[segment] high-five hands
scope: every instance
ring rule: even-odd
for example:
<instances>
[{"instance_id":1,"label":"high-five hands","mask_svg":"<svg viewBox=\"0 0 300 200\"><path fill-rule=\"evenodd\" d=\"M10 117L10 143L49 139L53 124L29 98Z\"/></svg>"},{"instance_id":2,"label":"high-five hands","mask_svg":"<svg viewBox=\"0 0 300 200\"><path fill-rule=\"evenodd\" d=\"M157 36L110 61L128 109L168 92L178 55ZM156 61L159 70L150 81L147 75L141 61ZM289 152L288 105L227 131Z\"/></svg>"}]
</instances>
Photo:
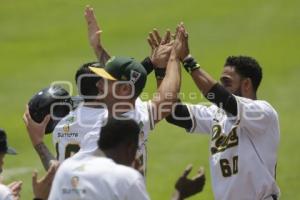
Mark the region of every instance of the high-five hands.
<instances>
[{"instance_id":1,"label":"high-five hands","mask_svg":"<svg viewBox=\"0 0 300 200\"><path fill-rule=\"evenodd\" d=\"M184 26L183 22L182 22L177 26L175 36L175 40L173 46L173 50L177 57L178 58L182 61L189 55L188 35L188 34Z\"/></svg>"},{"instance_id":2,"label":"high-five hands","mask_svg":"<svg viewBox=\"0 0 300 200\"><path fill-rule=\"evenodd\" d=\"M171 39L171 33L168 29L166 32L163 38L162 39L160 35L157 30L158 29L153 29L153 31L149 33L149 38L148 36L147 40L151 48L151 54L150 59L154 66L158 68L166 68L169 58L172 47L174 41L172 40Z\"/></svg>"}]
</instances>

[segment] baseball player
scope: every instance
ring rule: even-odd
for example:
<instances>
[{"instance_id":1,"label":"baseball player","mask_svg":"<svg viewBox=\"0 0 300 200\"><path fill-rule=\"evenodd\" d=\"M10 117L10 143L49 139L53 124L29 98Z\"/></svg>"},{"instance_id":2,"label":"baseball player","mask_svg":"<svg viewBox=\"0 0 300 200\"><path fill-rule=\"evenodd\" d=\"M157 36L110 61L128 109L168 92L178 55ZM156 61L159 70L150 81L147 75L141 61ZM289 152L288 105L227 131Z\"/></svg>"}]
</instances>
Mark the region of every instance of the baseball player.
<instances>
[{"instance_id":1,"label":"baseball player","mask_svg":"<svg viewBox=\"0 0 300 200\"><path fill-rule=\"evenodd\" d=\"M275 180L276 171L277 153L279 141L279 129L278 116L274 108L266 101L257 99L257 91L262 78L262 70L258 62L253 58L245 56L231 56L227 58L220 78L221 84L220 84L201 68L194 58L190 55L184 59L183 64L185 69L191 76L197 86L204 96L214 104L210 106L198 105L178 104L174 109L171 116L167 118L168 122L184 128L192 133L205 133L211 135L210 150L210 166L214 195L216 200L230 200L277 199L279 195L279 189Z\"/></svg>"},{"instance_id":2,"label":"baseball player","mask_svg":"<svg viewBox=\"0 0 300 200\"><path fill-rule=\"evenodd\" d=\"M140 63L135 61L134 59L123 57L112 57L106 64L104 68L90 68L93 72L103 78L97 84L98 91L100 95L107 93L101 101L101 102L105 104L110 115L114 116L121 115L137 121L141 129L139 144L138 155L141 155L141 162L145 164L147 159L146 158L147 152L146 145L148 134L154 127L154 125L166 116L170 111L171 106L176 99L177 93L179 89L179 81L180 77L179 70L179 59L170 60L166 72L166 76L162 82L158 91L161 98L155 98L148 102L143 102L137 99L146 84L147 73ZM96 142L99 136L99 131L95 131L87 134L87 136L83 142L83 145L80 151L84 152L88 152L97 148ZM165 98L165 93L171 94L172 98ZM178 53L173 50L173 56L176 57ZM146 166L144 164L144 171ZM101 137L101 131L100 133L100 139Z\"/></svg>"},{"instance_id":3,"label":"baseball player","mask_svg":"<svg viewBox=\"0 0 300 200\"><path fill-rule=\"evenodd\" d=\"M89 154L78 153L66 161L60 166L53 182L52 188L50 193L49 200L87 199L99 199L97 200L121 199L140 200L149 199L144 180L140 173L130 167L135 157L139 142L140 128L139 124L134 120L130 120L123 118L119 119L111 118L104 127L101 128L101 136L98 142L97 150ZM205 181L205 177L203 171L199 171L196 177L192 179L187 178L190 168L185 171L183 176L179 178L176 184L177 194L171 199L183 199L202 191Z\"/></svg>"},{"instance_id":4,"label":"baseball player","mask_svg":"<svg viewBox=\"0 0 300 200\"><path fill-rule=\"evenodd\" d=\"M99 67L99 63L85 63L76 73L75 78L79 94L83 98L84 102L80 103L76 109L72 111L57 124L54 130L52 135L53 139L53 143L56 149L57 160L61 162L75 153L79 151L81 144L85 134L93 130L99 131L101 124L101 119L107 117L107 111L105 105L97 103L96 97L98 93L96 86L96 84L100 79L99 77L95 77L88 67Z\"/></svg>"},{"instance_id":5,"label":"baseball player","mask_svg":"<svg viewBox=\"0 0 300 200\"><path fill-rule=\"evenodd\" d=\"M140 147L138 151L142 163L146 163L146 144L148 132L155 126L153 125L166 116L167 112L164 113L160 112L158 117L158 111L162 110L163 106L159 107L159 105L168 104L165 108L171 105L176 95L173 91L177 90L178 82L176 81L169 82L169 85L172 90L168 91L160 91L162 80L166 74L166 70L155 67L153 66L165 66L167 65L172 47L170 33L168 30L163 40L159 42L160 45L152 51L151 57L144 60L142 64L149 74L154 67L156 77L160 79L158 86L159 96L163 97L152 105L151 101L147 103L141 101L137 96L140 94L145 83L145 73L140 64L136 63L134 60L126 58L111 58L105 65L104 69L102 70L91 68L93 71L104 79L101 79L97 85L100 95L104 91L103 80L108 82L108 94L101 100L108 108L109 113L112 114L116 105L119 104L129 104L129 107L123 109L122 115L127 116L136 120L142 128L142 131L140 135ZM106 59L110 57L101 44L100 37L101 31L96 20L92 7L86 6L85 15L88 26L88 30L90 43L95 53L99 60ZM133 93L133 98L129 99L117 98L112 94L111 84L112 86L114 81L130 81L134 87ZM90 151L97 148L96 144L99 134L96 130L87 134L85 139L82 143L83 145L80 151ZM172 98L168 99L164 98L166 93L171 94ZM169 80L166 80L162 88L167 86ZM133 90L129 88L124 87L124 90ZM184 39L182 34L180 32L181 39ZM113 76L110 72L115 73ZM174 78L178 78L177 74ZM171 80L171 76L167 78ZM175 87L172 87L173 82ZM183 24L181 28L184 29ZM157 31L155 31L155 32L157 36ZM145 170L145 165L144 166L144 172Z\"/></svg>"}]
</instances>

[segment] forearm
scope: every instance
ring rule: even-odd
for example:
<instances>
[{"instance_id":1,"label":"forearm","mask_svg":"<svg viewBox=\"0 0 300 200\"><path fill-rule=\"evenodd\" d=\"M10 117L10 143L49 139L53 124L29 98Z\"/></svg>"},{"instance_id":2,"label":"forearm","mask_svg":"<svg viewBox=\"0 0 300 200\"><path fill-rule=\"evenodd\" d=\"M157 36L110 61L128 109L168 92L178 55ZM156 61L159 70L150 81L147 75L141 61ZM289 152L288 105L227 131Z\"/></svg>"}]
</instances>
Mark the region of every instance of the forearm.
<instances>
[{"instance_id":1,"label":"forearm","mask_svg":"<svg viewBox=\"0 0 300 200\"><path fill-rule=\"evenodd\" d=\"M160 95L163 102L168 102L173 103L177 101L177 95L179 91L181 82L181 78L180 62L178 58L177 59L175 55L171 55L169 61L166 71L166 74L162 81L161 80L160 86L158 89L158 94ZM166 94L170 94L168 96L164 95Z\"/></svg>"},{"instance_id":2,"label":"forearm","mask_svg":"<svg viewBox=\"0 0 300 200\"><path fill-rule=\"evenodd\" d=\"M167 68L165 76L161 82L159 87L157 91L156 107L157 116L157 120L154 121L157 122L162 119L164 118L171 113L172 106L177 100L177 95L180 89L181 79L180 62L178 58L176 58L176 56L171 54Z\"/></svg>"},{"instance_id":3,"label":"forearm","mask_svg":"<svg viewBox=\"0 0 300 200\"><path fill-rule=\"evenodd\" d=\"M53 160L56 160L54 156L51 153L47 147L43 142L40 143L34 146L35 149L39 156L46 171L50 168L51 164L52 159Z\"/></svg>"},{"instance_id":4,"label":"forearm","mask_svg":"<svg viewBox=\"0 0 300 200\"><path fill-rule=\"evenodd\" d=\"M202 69L196 69L191 72L191 75L195 83L198 88L203 94L205 97L207 94L211 89L217 82L216 80L215 80L207 73Z\"/></svg>"},{"instance_id":5,"label":"forearm","mask_svg":"<svg viewBox=\"0 0 300 200\"><path fill-rule=\"evenodd\" d=\"M110 59L110 55L108 53L101 45L96 45L98 46L93 47L94 52L96 56L97 57L99 62L101 66L104 66L106 62Z\"/></svg>"}]
</instances>

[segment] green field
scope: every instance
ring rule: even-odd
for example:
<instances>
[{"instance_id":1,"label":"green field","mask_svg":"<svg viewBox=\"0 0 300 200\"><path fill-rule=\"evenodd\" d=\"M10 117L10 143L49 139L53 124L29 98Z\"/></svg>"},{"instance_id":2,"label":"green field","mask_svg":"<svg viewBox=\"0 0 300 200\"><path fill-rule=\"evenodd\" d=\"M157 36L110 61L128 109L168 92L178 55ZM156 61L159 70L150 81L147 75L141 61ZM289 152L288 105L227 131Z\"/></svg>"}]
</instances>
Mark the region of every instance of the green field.
<instances>
[{"instance_id":1,"label":"green field","mask_svg":"<svg viewBox=\"0 0 300 200\"><path fill-rule=\"evenodd\" d=\"M31 96L40 89L47 86L54 80L65 80L73 82L75 70L84 62L96 60L88 44L83 11L86 4L92 5L103 28L103 43L112 55L128 55L141 60L150 53L146 40L147 34L154 26L161 30L168 28L174 29L177 22L184 21L189 32L191 51L206 71L218 78L227 55L251 55L258 59L263 67L264 77L259 93L259 98L268 100L280 114L281 138L278 160L277 179L282 192L282 199L300 199L299 189L300 185L300 156L297 156L300 138L297 126L300 110L297 104L300 97L299 91L300 61L299 56L300 34L300 2L295 0L249 0L241 1L227 0L209 1L191 0L187 1L171 0L100 0L87 1L47 0L32 0L28 1L14 0L7 1L1 0L0 9L0 127L5 128L9 135L10 144L18 150L19 156L7 156L5 162L4 183L19 179L23 180L22 200L32 198L31 179L31 171L36 168L43 172L42 166L28 138L22 119L25 106ZM175 180L188 163L193 163L196 169L202 164L206 169L207 183L203 193L190 199L213 199L208 162L208 150L209 138L205 136L185 134L183 130L162 122L151 134L148 145L149 154L147 186L152 199L170 199ZM183 70L182 87L181 91L185 93L198 92L189 76ZM147 84L146 92L152 94L156 85L152 74ZM190 102L204 101L199 92L198 99L184 99ZM46 136L46 140L51 147L51 136Z\"/></svg>"}]
</instances>

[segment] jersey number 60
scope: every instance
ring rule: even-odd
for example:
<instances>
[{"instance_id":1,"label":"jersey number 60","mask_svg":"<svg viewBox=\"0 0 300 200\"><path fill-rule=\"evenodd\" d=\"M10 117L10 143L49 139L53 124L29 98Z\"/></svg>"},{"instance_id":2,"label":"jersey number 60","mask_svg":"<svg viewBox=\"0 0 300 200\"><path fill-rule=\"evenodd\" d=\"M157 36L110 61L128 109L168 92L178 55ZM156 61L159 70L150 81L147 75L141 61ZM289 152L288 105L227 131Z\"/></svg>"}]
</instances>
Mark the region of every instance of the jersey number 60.
<instances>
[{"instance_id":1,"label":"jersey number 60","mask_svg":"<svg viewBox=\"0 0 300 200\"><path fill-rule=\"evenodd\" d=\"M234 156L232 159L233 163L232 161L232 166L231 168L229 160L225 159L220 159L220 166L222 173L223 176L225 177L229 177L233 175L238 173L238 156Z\"/></svg>"}]
</instances>

